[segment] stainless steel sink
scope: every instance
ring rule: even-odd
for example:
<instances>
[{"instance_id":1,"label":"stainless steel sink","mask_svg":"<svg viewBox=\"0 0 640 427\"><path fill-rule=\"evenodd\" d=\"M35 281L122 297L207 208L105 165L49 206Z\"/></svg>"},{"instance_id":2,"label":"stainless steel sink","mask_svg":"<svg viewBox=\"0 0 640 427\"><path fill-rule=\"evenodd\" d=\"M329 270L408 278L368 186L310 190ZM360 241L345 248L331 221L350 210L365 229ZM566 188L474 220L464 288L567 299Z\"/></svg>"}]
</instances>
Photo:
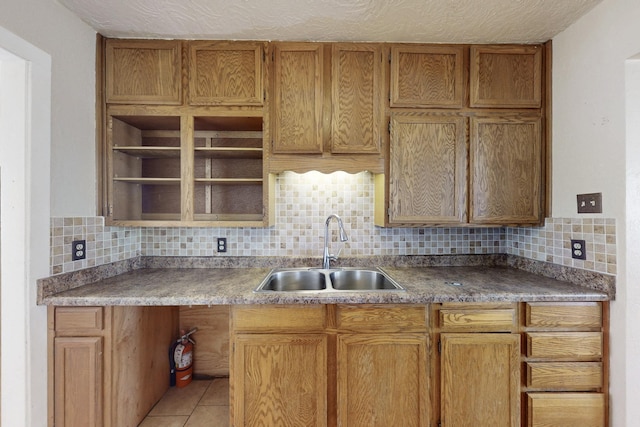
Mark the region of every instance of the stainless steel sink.
<instances>
[{"instance_id":1,"label":"stainless steel sink","mask_svg":"<svg viewBox=\"0 0 640 427\"><path fill-rule=\"evenodd\" d=\"M326 276L318 270L287 270L285 271L272 271L263 282L256 291L316 291L326 289Z\"/></svg>"},{"instance_id":2,"label":"stainless steel sink","mask_svg":"<svg viewBox=\"0 0 640 427\"><path fill-rule=\"evenodd\" d=\"M380 271L370 270L349 270L340 270L334 271L329 274L333 288L337 290L361 291L382 290L397 290L402 289L397 283L393 281L387 276Z\"/></svg>"},{"instance_id":3,"label":"stainless steel sink","mask_svg":"<svg viewBox=\"0 0 640 427\"><path fill-rule=\"evenodd\" d=\"M350 292L385 291L405 291L403 287L398 284L380 269L345 268L339 269L324 269L303 268L299 269L273 269L253 292Z\"/></svg>"}]
</instances>

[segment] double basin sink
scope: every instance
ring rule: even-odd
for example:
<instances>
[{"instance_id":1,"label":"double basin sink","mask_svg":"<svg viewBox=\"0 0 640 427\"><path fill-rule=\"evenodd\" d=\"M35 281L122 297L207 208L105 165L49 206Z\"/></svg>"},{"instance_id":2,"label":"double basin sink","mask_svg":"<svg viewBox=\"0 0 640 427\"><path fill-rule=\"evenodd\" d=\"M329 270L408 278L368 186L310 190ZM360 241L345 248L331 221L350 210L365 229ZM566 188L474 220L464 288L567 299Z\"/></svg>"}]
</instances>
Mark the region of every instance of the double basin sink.
<instances>
[{"instance_id":1,"label":"double basin sink","mask_svg":"<svg viewBox=\"0 0 640 427\"><path fill-rule=\"evenodd\" d=\"M381 270L377 268L345 268L327 269L305 268L294 268L290 269L273 269L253 292L327 292L344 291L348 292L391 291L402 291L406 290Z\"/></svg>"}]
</instances>

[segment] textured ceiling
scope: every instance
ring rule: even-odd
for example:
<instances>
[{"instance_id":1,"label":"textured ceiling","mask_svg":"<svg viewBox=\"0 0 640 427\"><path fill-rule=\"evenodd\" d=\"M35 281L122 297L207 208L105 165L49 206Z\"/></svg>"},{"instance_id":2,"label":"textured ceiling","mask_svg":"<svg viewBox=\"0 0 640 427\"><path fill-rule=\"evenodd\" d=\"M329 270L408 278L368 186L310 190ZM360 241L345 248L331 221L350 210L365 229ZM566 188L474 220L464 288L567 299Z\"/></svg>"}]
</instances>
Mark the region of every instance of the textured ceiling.
<instances>
[{"instance_id":1,"label":"textured ceiling","mask_svg":"<svg viewBox=\"0 0 640 427\"><path fill-rule=\"evenodd\" d=\"M602 0L230 0L57 0L102 34L109 37L282 40L425 42L475 43L540 42L550 40Z\"/></svg>"}]
</instances>

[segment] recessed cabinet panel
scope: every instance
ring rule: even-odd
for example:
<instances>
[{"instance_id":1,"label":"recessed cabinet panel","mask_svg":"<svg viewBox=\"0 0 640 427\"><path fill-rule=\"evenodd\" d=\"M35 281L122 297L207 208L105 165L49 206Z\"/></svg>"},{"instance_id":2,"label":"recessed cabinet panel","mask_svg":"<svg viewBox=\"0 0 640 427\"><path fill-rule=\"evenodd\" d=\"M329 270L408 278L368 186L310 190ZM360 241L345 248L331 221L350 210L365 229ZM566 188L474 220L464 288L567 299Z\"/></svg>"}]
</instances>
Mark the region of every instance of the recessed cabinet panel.
<instances>
[{"instance_id":1,"label":"recessed cabinet panel","mask_svg":"<svg viewBox=\"0 0 640 427\"><path fill-rule=\"evenodd\" d=\"M445 46L424 45L420 46L392 46L391 51L391 92L390 107L435 108L462 108L464 98L464 79L463 68L464 46Z\"/></svg>"},{"instance_id":2,"label":"recessed cabinet panel","mask_svg":"<svg viewBox=\"0 0 640 427\"><path fill-rule=\"evenodd\" d=\"M153 40L122 40L108 39L106 43L106 103L145 104L162 104L177 105L182 103L182 64L181 41Z\"/></svg>"},{"instance_id":3,"label":"recessed cabinet panel","mask_svg":"<svg viewBox=\"0 0 640 427\"><path fill-rule=\"evenodd\" d=\"M338 334L337 355L338 364L337 377L337 409L338 425L352 427L373 427L404 426L429 427L429 395L427 337L423 334L362 334Z\"/></svg>"},{"instance_id":4,"label":"recessed cabinet panel","mask_svg":"<svg viewBox=\"0 0 640 427\"><path fill-rule=\"evenodd\" d=\"M274 46L273 51L274 68L271 112L273 119L273 153L321 153L323 145L323 50L321 44L301 43L279 43Z\"/></svg>"},{"instance_id":5,"label":"recessed cabinet panel","mask_svg":"<svg viewBox=\"0 0 640 427\"><path fill-rule=\"evenodd\" d=\"M442 350L441 355L441 421L443 427L469 426L480 427L520 427L520 336L516 334L494 334L484 333L458 334L448 333L441 335Z\"/></svg>"},{"instance_id":6,"label":"recessed cabinet panel","mask_svg":"<svg viewBox=\"0 0 640 427\"><path fill-rule=\"evenodd\" d=\"M231 377L233 383L232 394L233 426L274 426L281 425L319 427L327 427L327 336L320 334L241 334L234 337L233 367Z\"/></svg>"},{"instance_id":7,"label":"recessed cabinet panel","mask_svg":"<svg viewBox=\"0 0 640 427\"><path fill-rule=\"evenodd\" d=\"M541 223L542 155L541 119L537 117L487 117L471 117L470 154L470 198L471 204L470 223L530 224Z\"/></svg>"},{"instance_id":8,"label":"recessed cabinet panel","mask_svg":"<svg viewBox=\"0 0 640 427\"><path fill-rule=\"evenodd\" d=\"M470 53L470 107L534 108L541 108L542 90L542 46L472 46Z\"/></svg>"},{"instance_id":9,"label":"recessed cabinet panel","mask_svg":"<svg viewBox=\"0 0 640 427\"><path fill-rule=\"evenodd\" d=\"M332 114L331 153L379 153L381 145L381 128L383 124L382 77L382 51L380 46L367 44L333 44L332 49L332 71L331 75L332 89Z\"/></svg>"},{"instance_id":10,"label":"recessed cabinet panel","mask_svg":"<svg viewBox=\"0 0 640 427\"><path fill-rule=\"evenodd\" d=\"M55 425L69 427L98 427L103 425L102 418L103 403L102 398L102 337L59 337L54 339L54 375L55 379L54 392Z\"/></svg>"},{"instance_id":11,"label":"recessed cabinet panel","mask_svg":"<svg viewBox=\"0 0 640 427\"><path fill-rule=\"evenodd\" d=\"M402 115L394 114L391 120L389 199L389 224L419 224L460 223L466 220L466 170L467 156L465 118L457 116Z\"/></svg>"},{"instance_id":12,"label":"recessed cabinet panel","mask_svg":"<svg viewBox=\"0 0 640 427\"><path fill-rule=\"evenodd\" d=\"M263 101L262 76L263 52L262 45L257 43L193 41L189 45L190 52L189 73L189 105L262 105Z\"/></svg>"},{"instance_id":13,"label":"recessed cabinet panel","mask_svg":"<svg viewBox=\"0 0 640 427\"><path fill-rule=\"evenodd\" d=\"M574 427L603 427L607 425L605 419L605 396L599 393L527 393L528 416L527 427L547 427L551 426Z\"/></svg>"}]
</instances>

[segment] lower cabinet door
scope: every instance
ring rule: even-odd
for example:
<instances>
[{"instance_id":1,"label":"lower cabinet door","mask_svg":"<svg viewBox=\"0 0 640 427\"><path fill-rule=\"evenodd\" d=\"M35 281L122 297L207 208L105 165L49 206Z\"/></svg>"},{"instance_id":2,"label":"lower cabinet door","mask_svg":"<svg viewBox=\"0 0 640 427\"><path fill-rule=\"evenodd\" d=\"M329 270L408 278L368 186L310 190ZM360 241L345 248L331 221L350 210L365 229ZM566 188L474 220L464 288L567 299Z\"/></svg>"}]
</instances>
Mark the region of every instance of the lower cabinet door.
<instances>
[{"instance_id":1,"label":"lower cabinet door","mask_svg":"<svg viewBox=\"0 0 640 427\"><path fill-rule=\"evenodd\" d=\"M231 390L232 408L232 426L327 427L327 337L323 334L241 334L235 336L233 340L234 345L231 372L233 386Z\"/></svg>"},{"instance_id":2,"label":"lower cabinet door","mask_svg":"<svg viewBox=\"0 0 640 427\"><path fill-rule=\"evenodd\" d=\"M605 399L603 393L527 393L528 427L544 427L551 426L574 427L605 427Z\"/></svg>"},{"instance_id":3,"label":"lower cabinet door","mask_svg":"<svg viewBox=\"0 0 640 427\"><path fill-rule=\"evenodd\" d=\"M54 387L55 427L97 427L103 425L102 418L102 337L59 337L54 339L54 372L55 382Z\"/></svg>"},{"instance_id":4,"label":"lower cabinet door","mask_svg":"<svg viewBox=\"0 0 640 427\"><path fill-rule=\"evenodd\" d=\"M429 398L427 336L423 334L339 334L337 341L337 409L338 425L342 427L387 427L391 426L420 427L429 425Z\"/></svg>"},{"instance_id":5,"label":"lower cabinet door","mask_svg":"<svg viewBox=\"0 0 640 427\"><path fill-rule=\"evenodd\" d=\"M519 334L485 333L446 333L441 335L441 427L520 427L520 338Z\"/></svg>"}]
</instances>

